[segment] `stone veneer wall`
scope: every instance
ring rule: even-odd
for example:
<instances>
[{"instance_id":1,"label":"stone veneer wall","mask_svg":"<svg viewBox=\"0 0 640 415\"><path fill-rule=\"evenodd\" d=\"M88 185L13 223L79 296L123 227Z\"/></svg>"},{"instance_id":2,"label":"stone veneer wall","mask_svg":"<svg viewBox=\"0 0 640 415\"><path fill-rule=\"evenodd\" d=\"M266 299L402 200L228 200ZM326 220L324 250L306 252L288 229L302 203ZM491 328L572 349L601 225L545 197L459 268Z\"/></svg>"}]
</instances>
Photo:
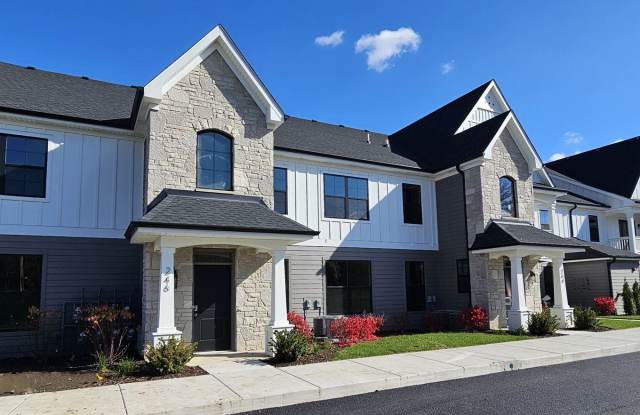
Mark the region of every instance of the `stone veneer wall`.
<instances>
[{"instance_id":1,"label":"stone veneer wall","mask_svg":"<svg viewBox=\"0 0 640 415\"><path fill-rule=\"evenodd\" d=\"M233 189L231 193L261 197L271 207L273 198L273 133L267 127L265 116L217 50L181 80L164 95L160 104L149 114L146 156L145 203L149 203L165 188L196 190L196 156L197 132L212 129L226 133L233 138ZM237 248L236 298L231 300L235 308L235 349L241 351L263 350L270 309L271 264L269 255L258 254L252 249ZM177 250L175 259L179 277L175 300L176 308L176 324L187 340L191 339L193 269L191 248ZM159 253L152 251L152 246L145 246L143 260L143 323L146 342L150 342L156 324L159 276Z\"/></svg>"},{"instance_id":2,"label":"stone veneer wall","mask_svg":"<svg viewBox=\"0 0 640 415\"><path fill-rule=\"evenodd\" d=\"M499 178L503 176L509 176L516 180L517 214L518 218L533 223L534 207L533 185L532 178L526 161L509 132L505 130L494 145L491 160L486 160L484 164L465 171L466 187L467 222L469 235L469 244L472 245L476 235L483 232L490 220L501 218ZM472 302L489 310L491 328L497 328L506 324L505 317L503 263L502 259L490 260L488 254L474 255L469 257L471 280ZM539 279L540 267L525 261L524 273L527 304L531 303L531 309L537 310L540 303L539 292ZM531 269L534 273L529 276Z\"/></svg>"}]
</instances>

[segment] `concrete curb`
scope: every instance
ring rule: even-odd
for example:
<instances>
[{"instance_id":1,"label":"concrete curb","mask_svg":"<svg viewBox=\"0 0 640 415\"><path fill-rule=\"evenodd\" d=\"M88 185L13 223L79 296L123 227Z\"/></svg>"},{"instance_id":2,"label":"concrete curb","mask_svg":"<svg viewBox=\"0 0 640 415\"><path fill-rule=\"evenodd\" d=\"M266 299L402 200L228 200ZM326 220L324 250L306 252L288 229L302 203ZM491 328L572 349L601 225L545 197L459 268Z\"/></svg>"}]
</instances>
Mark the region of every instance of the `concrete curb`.
<instances>
[{"instance_id":1,"label":"concrete curb","mask_svg":"<svg viewBox=\"0 0 640 415\"><path fill-rule=\"evenodd\" d=\"M205 368L210 375L53 392L0 398L0 414L20 415L25 414L60 414L75 413L139 415L144 414L228 414L335 398L409 386L572 362L640 351L640 328L599 333L583 332L563 332L564 336L423 352L417 352L278 368L250 363L238 363L235 368L227 366Z\"/></svg>"}]
</instances>

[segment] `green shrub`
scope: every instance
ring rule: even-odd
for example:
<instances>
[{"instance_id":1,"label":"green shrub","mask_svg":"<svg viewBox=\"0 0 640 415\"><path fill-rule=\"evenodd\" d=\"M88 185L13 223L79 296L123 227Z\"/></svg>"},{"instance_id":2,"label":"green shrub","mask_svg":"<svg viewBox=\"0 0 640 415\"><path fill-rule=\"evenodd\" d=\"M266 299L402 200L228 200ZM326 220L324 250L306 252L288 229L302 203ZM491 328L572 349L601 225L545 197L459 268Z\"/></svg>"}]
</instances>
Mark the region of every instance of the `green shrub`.
<instances>
[{"instance_id":1,"label":"green shrub","mask_svg":"<svg viewBox=\"0 0 640 415\"><path fill-rule=\"evenodd\" d=\"M175 374L181 372L193 356L196 345L195 343L189 343L178 340L172 337L167 340L162 340L157 347L149 347L145 353L145 359L152 370L161 375L168 374Z\"/></svg>"},{"instance_id":2,"label":"green shrub","mask_svg":"<svg viewBox=\"0 0 640 415\"><path fill-rule=\"evenodd\" d=\"M273 360L282 363L295 361L306 354L308 350L308 346L307 341L303 335L297 330L279 330L274 333L274 337L270 342L274 355Z\"/></svg>"},{"instance_id":3,"label":"green shrub","mask_svg":"<svg viewBox=\"0 0 640 415\"><path fill-rule=\"evenodd\" d=\"M117 363L116 368L116 372L121 376L127 376L133 374L137 369L137 363L135 359L129 356L125 356Z\"/></svg>"},{"instance_id":4,"label":"green shrub","mask_svg":"<svg viewBox=\"0 0 640 415\"><path fill-rule=\"evenodd\" d=\"M633 285L632 291L635 308L637 313L640 313L640 285L638 281L635 281Z\"/></svg>"},{"instance_id":5,"label":"green shrub","mask_svg":"<svg viewBox=\"0 0 640 415\"><path fill-rule=\"evenodd\" d=\"M100 352L98 352L93 356L95 356L96 364L98 373L104 373L108 372L109 368L109 363L107 358L106 355Z\"/></svg>"},{"instance_id":6,"label":"green shrub","mask_svg":"<svg viewBox=\"0 0 640 415\"><path fill-rule=\"evenodd\" d=\"M577 330L591 330L595 329L599 327L599 323L597 319L597 313L592 308L576 307L573 312L574 314L574 325Z\"/></svg>"},{"instance_id":7,"label":"green shrub","mask_svg":"<svg viewBox=\"0 0 640 415\"><path fill-rule=\"evenodd\" d=\"M626 315L634 315L634 304L633 295L630 286L626 280L623 285L623 290L622 294L623 300L623 308Z\"/></svg>"},{"instance_id":8,"label":"green shrub","mask_svg":"<svg viewBox=\"0 0 640 415\"><path fill-rule=\"evenodd\" d=\"M549 335L554 333L559 329L560 325L559 319L553 315L548 307L544 307L542 311L537 313L533 313L529 315L528 324L528 330L531 335L540 336Z\"/></svg>"}]
</instances>

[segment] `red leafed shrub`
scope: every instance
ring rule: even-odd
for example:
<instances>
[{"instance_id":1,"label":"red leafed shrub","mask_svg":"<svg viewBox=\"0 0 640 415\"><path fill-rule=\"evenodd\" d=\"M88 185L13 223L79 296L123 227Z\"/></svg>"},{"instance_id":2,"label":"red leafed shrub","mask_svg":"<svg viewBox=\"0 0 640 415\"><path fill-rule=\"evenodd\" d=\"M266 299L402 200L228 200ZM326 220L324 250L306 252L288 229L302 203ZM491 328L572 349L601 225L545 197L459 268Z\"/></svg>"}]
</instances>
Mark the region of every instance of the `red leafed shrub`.
<instances>
[{"instance_id":1,"label":"red leafed shrub","mask_svg":"<svg viewBox=\"0 0 640 415\"><path fill-rule=\"evenodd\" d=\"M330 332L332 337L336 338L339 346L348 346L360 342L378 339L375 335L384 324L384 319L382 316L370 315L364 316L356 316L342 317L333 321L330 326Z\"/></svg>"},{"instance_id":2,"label":"red leafed shrub","mask_svg":"<svg viewBox=\"0 0 640 415\"><path fill-rule=\"evenodd\" d=\"M479 331L486 330L487 326L488 318L486 310L479 306L475 305L476 306L467 308L461 313L460 318L462 324L465 329L471 331Z\"/></svg>"},{"instance_id":3,"label":"red leafed shrub","mask_svg":"<svg viewBox=\"0 0 640 415\"><path fill-rule=\"evenodd\" d=\"M597 311L598 315L614 315L616 312L615 300L611 297L597 297L593 299L595 307Z\"/></svg>"},{"instance_id":4,"label":"red leafed shrub","mask_svg":"<svg viewBox=\"0 0 640 415\"><path fill-rule=\"evenodd\" d=\"M130 311L128 307L122 307L103 304L76 309L75 317L80 325L81 331L80 336L89 340L94 350L94 355L98 358L104 358L108 365L112 365L122 358L126 353L133 335L134 316Z\"/></svg>"},{"instance_id":5,"label":"red leafed shrub","mask_svg":"<svg viewBox=\"0 0 640 415\"><path fill-rule=\"evenodd\" d=\"M312 332L310 328L306 322L303 316L301 316L293 312L288 312L287 317L290 324L294 325L294 330L297 330L306 340L311 340L312 336Z\"/></svg>"}]
</instances>

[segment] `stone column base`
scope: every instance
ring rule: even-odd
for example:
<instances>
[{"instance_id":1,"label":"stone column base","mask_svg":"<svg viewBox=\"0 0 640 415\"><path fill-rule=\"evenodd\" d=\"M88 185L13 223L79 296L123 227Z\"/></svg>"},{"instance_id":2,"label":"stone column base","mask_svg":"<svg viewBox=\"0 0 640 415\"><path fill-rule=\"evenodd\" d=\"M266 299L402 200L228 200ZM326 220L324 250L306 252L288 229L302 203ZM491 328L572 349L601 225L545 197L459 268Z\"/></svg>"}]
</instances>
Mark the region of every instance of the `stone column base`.
<instances>
[{"instance_id":1,"label":"stone column base","mask_svg":"<svg viewBox=\"0 0 640 415\"><path fill-rule=\"evenodd\" d=\"M553 306L550 310L552 314L558 318L560 322L560 328L564 329L567 328L574 328L574 323L573 308L565 308Z\"/></svg>"},{"instance_id":2,"label":"stone column base","mask_svg":"<svg viewBox=\"0 0 640 415\"><path fill-rule=\"evenodd\" d=\"M275 332L283 330L290 331L294 326L288 323L282 323L278 324L278 323L268 326L267 327L266 332L265 351L267 355L273 356L272 348L270 342L273 339Z\"/></svg>"},{"instance_id":3,"label":"stone column base","mask_svg":"<svg viewBox=\"0 0 640 415\"><path fill-rule=\"evenodd\" d=\"M526 330L528 326L529 311L523 311L509 310L508 313L508 327L509 331L516 331L522 328Z\"/></svg>"},{"instance_id":4,"label":"stone column base","mask_svg":"<svg viewBox=\"0 0 640 415\"><path fill-rule=\"evenodd\" d=\"M164 340L165 341L171 338L175 338L180 341L181 339L182 332L178 330L174 327L175 328L163 329L158 329L158 331L152 333L153 341L153 346L156 347Z\"/></svg>"}]
</instances>

